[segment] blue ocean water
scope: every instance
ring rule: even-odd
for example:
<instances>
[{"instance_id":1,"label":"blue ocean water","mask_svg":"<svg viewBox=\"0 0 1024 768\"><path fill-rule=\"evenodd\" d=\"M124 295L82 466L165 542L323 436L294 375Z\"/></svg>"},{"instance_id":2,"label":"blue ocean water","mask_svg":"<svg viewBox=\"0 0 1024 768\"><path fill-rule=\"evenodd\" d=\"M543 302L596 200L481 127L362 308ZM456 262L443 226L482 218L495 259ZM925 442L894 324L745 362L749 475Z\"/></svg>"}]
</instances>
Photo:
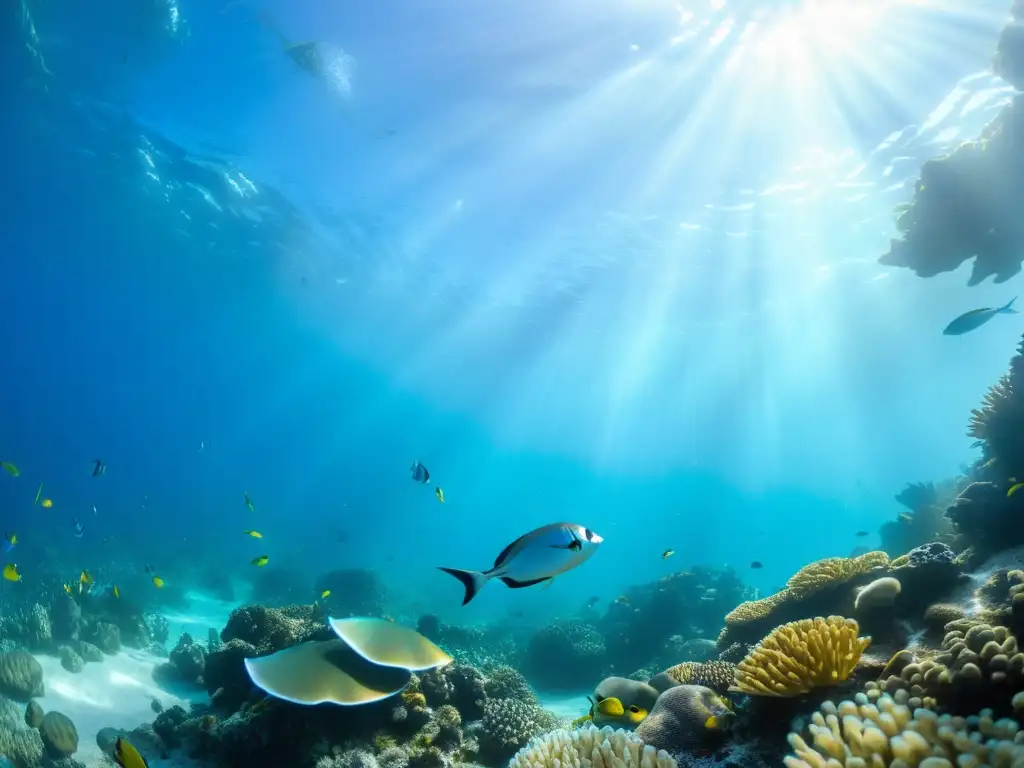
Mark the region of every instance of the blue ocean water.
<instances>
[{"instance_id":1,"label":"blue ocean water","mask_svg":"<svg viewBox=\"0 0 1024 768\"><path fill-rule=\"evenodd\" d=\"M222 594L240 604L252 588L300 603L315 600L314 579L335 568L373 568L394 594L394 612L411 621L426 612L466 624L512 614L536 623L573 613L591 594L610 602L626 588L693 565L734 568L745 583L767 594L807 561L877 544L876 528L899 513L893 497L906 482L945 478L976 457L963 431L967 414L1003 370L1021 329L1003 317L972 336L944 338L940 329L963 310L1006 303L1017 284L966 286L964 271L927 280L876 263L895 233L891 209L908 198L921 161L974 136L1006 100L1006 87L985 71L1006 10L1003 4L843 4L803 25L801 3L535 2L217 3L105 0L78 7L19 0L3 12L4 183L0 307L4 365L1 454L21 475L0 477L0 527L17 533L21 583L5 585L3 600L17 604L87 569L145 606L188 611L189 593ZM509 590L494 584L464 609L459 585L434 567L485 568L516 535L557 519L583 523L606 540L586 567L559 577L549 589ZM278 33L292 42L317 41L331 66L317 78L284 52ZM445 504L408 477L411 462L423 460L445 492ZM167 581L163 591L150 586L147 565ZM32 504L39 483L52 508Z\"/></svg>"}]
</instances>

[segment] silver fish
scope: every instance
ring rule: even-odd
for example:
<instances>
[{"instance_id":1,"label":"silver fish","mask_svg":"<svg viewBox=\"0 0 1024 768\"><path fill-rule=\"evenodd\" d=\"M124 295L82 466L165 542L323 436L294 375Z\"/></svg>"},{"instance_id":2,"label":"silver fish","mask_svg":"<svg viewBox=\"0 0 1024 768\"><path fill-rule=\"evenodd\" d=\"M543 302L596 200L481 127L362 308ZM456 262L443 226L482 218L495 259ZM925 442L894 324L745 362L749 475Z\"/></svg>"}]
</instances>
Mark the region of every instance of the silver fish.
<instances>
[{"instance_id":1,"label":"silver fish","mask_svg":"<svg viewBox=\"0 0 1024 768\"><path fill-rule=\"evenodd\" d=\"M1019 312L1011 307L1017 298L1015 297L1004 306L997 308L982 308L969 311L954 319L943 331L944 335L960 335L976 329L990 320L998 314L1015 314Z\"/></svg>"},{"instance_id":2,"label":"silver fish","mask_svg":"<svg viewBox=\"0 0 1024 768\"><path fill-rule=\"evenodd\" d=\"M450 574L459 580L465 588L464 605L471 601L490 579L497 578L511 588L522 588L548 581L558 574L568 571L580 565L592 556L603 539L596 533L578 524L561 522L543 526L518 538L501 551L490 570L481 572L441 567L440 570Z\"/></svg>"}]
</instances>

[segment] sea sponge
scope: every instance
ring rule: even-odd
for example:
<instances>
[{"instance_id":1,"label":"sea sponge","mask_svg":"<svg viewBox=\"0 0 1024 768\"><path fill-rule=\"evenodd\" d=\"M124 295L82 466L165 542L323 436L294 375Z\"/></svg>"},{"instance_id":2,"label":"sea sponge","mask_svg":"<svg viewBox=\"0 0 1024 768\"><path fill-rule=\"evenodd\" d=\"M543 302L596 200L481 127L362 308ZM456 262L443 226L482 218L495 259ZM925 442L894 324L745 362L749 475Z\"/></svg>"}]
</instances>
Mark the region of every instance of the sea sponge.
<instances>
[{"instance_id":1,"label":"sea sponge","mask_svg":"<svg viewBox=\"0 0 1024 768\"><path fill-rule=\"evenodd\" d=\"M786 584L793 596L803 598L821 589L834 585L844 583L862 574L877 568L889 567L889 556L883 551L872 551L859 556L850 558L840 557L828 558L811 563L800 569Z\"/></svg>"},{"instance_id":2,"label":"sea sponge","mask_svg":"<svg viewBox=\"0 0 1024 768\"><path fill-rule=\"evenodd\" d=\"M855 620L830 615L827 619L820 617L793 622L778 627L759 643L738 666L730 691L752 695L789 697L805 693L813 689L833 685L847 679L857 664L864 650L870 645L871 639L858 637L859 626Z\"/></svg>"},{"instance_id":3,"label":"sea sponge","mask_svg":"<svg viewBox=\"0 0 1024 768\"><path fill-rule=\"evenodd\" d=\"M843 701L838 706L827 700L812 717L808 727L812 746L798 733L790 733L788 740L795 753L783 759L786 768L946 768L990 765L995 766L1018 766L1024 763L1024 740L1016 722L1012 720L994 720L991 711L983 710L978 716L969 718L942 715L923 709L912 710L898 699L883 694L873 705L864 694L858 694L853 701Z\"/></svg>"},{"instance_id":4,"label":"sea sponge","mask_svg":"<svg viewBox=\"0 0 1024 768\"><path fill-rule=\"evenodd\" d=\"M879 607L892 605L902 589L900 581L892 577L883 577L873 581L864 587L858 592L854 602L854 609L859 611Z\"/></svg>"},{"instance_id":5,"label":"sea sponge","mask_svg":"<svg viewBox=\"0 0 1024 768\"><path fill-rule=\"evenodd\" d=\"M648 717L643 720L636 729L637 736L653 747L673 752L700 747L717 736L728 731L735 716L728 701L712 689L698 685L679 685L662 693Z\"/></svg>"},{"instance_id":6,"label":"sea sponge","mask_svg":"<svg viewBox=\"0 0 1024 768\"><path fill-rule=\"evenodd\" d=\"M720 693L727 693L734 680L737 665L721 661L711 661L707 662L684 662L676 665L662 672L676 684L704 686Z\"/></svg>"},{"instance_id":7,"label":"sea sponge","mask_svg":"<svg viewBox=\"0 0 1024 768\"><path fill-rule=\"evenodd\" d=\"M630 731L614 730L609 727L598 729L590 725L571 731L559 729L535 738L512 757L507 768L627 768L677 768L676 762L667 752L655 750Z\"/></svg>"}]
</instances>

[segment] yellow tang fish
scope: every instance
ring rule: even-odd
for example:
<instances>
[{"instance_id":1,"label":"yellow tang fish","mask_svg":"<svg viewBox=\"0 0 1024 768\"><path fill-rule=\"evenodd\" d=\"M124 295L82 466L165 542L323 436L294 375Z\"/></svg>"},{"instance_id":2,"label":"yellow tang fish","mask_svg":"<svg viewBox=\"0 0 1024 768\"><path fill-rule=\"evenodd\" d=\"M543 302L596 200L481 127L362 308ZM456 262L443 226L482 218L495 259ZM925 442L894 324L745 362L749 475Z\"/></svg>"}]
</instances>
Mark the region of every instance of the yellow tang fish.
<instances>
[{"instance_id":1,"label":"yellow tang fish","mask_svg":"<svg viewBox=\"0 0 1024 768\"><path fill-rule=\"evenodd\" d=\"M251 561L251 565L262 567L266 565L269 561L269 556L263 555L255 558Z\"/></svg>"},{"instance_id":2,"label":"yellow tang fish","mask_svg":"<svg viewBox=\"0 0 1024 768\"><path fill-rule=\"evenodd\" d=\"M92 585L94 580L92 576L88 571L82 569L80 576L80 583L86 585Z\"/></svg>"},{"instance_id":3,"label":"yellow tang fish","mask_svg":"<svg viewBox=\"0 0 1024 768\"><path fill-rule=\"evenodd\" d=\"M244 532L245 534L257 539L262 539L263 535L259 532L254 530L245 530Z\"/></svg>"},{"instance_id":4,"label":"yellow tang fish","mask_svg":"<svg viewBox=\"0 0 1024 768\"><path fill-rule=\"evenodd\" d=\"M112 593L115 598L116 599L120 599L120 593L119 589L117 585L113 585L112 592Z\"/></svg>"},{"instance_id":5,"label":"yellow tang fish","mask_svg":"<svg viewBox=\"0 0 1024 768\"><path fill-rule=\"evenodd\" d=\"M64 591L70 596L72 595L72 589L68 583L64 583L63 586Z\"/></svg>"},{"instance_id":6,"label":"yellow tang fish","mask_svg":"<svg viewBox=\"0 0 1024 768\"><path fill-rule=\"evenodd\" d=\"M443 490L439 486L435 488L435 494L439 502L443 503L445 502L445 498Z\"/></svg>"},{"instance_id":7,"label":"yellow tang fish","mask_svg":"<svg viewBox=\"0 0 1024 768\"><path fill-rule=\"evenodd\" d=\"M330 596L332 590L326 589L321 592L320 598L321 596L321 599L325 599Z\"/></svg>"},{"instance_id":8,"label":"yellow tang fish","mask_svg":"<svg viewBox=\"0 0 1024 768\"><path fill-rule=\"evenodd\" d=\"M152 581L155 587L159 588L163 588L165 583L161 577L155 575L152 577Z\"/></svg>"},{"instance_id":9,"label":"yellow tang fish","mask_svg":"<svg viewBox=\"0 0 1024 768\"><path fill-rule=\"evenodd\" d=\"M0 466L13 477L17 477L20 476L20 472L18 468L12 463L4 461L6 462L0 462Z\"/></svg>"},{"instance_id":10,"label":"yellow tang fish","mask_svg":"<svg viewBox=\"0 0 1024 768\"><path fill-rule=\"evenodd\" d=\"M18 582L22 581L22 576L16 564L9 564L5 565L3 571L3 579L14 582Z\"/></svg>"},{"instance_id":11,"label":"yellow tang fish","mask_svg":"<svg viewBox=\"0 0 1024 768\"><path fill-rule=\"evenodd\" d=\"M41 505L44 508L52 508L53 504L52 500L48 498L42 500Z\"/></svg>"},{"instance_id":12,"label":"yellow tang fish","mask_svg":"<svg viewBox=\"0 0 1024 768\"><path fill-rule=\"evenodd\" d=\"M1007 492L1007 497L1011 496L1024 486L1024 482L1015 482L1015 484L1011 486ZM1011 481L1015 481L1017 478L1010 478Z\"/></svg>"},{"instance_id":13,"label":"yellow tang fish","mask_svg":"<svg viewBox=\"0 0 1024 768\"><path fill-rule=\"evenodd\" d=\"M114 749L113 759L122 768L149 768L148 764L135 747L122 737L118 737Z\"/></svg>"}]
</instances>

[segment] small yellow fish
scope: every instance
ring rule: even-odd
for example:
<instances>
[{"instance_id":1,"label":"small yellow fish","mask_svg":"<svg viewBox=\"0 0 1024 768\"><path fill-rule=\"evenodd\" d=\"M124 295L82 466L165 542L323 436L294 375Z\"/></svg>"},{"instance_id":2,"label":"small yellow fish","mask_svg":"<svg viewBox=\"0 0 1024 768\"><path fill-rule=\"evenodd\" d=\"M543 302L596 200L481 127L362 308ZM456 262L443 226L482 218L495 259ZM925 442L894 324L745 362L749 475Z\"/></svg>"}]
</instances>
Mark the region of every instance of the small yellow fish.
<instances>
[{"instance_id":1,"label":"small yellow fish","mask_svg":"<svg viewBox=\"0 0 1024 768\"><path fill-rule=\"evenodd\" d=\"M1020 482L1017 482L1009 488L1006 494L1008 498L1024 486L1024 483Z\"/></svg>"},{"instance_id":2,"label":"small yellow fish","mask_svg":"<svg viewBox=\"0 0 1024 768\"><path fill-rule=\"evenodd\" d=\"M444 503L445 501L445 496L442 488L438 486L435 489L435 494L439 502Z\"/></svg>"},{"instance_id":3,"label":"small yellow fish","mask_svg":"<svg viewBox=\"0 0 1024 768\"><path fill-rule=\"evenodd\" d=\"M3 468L9 474L13 477L17 477L21 474L19 470L13 463L7 462L0 462L0 468Z\"/></svg>"},{"instance_id":4,"label":"small yellow fish","mask_svg":"<svg viewBox=\"0 0 1024 768\"><path fill-rule=\"evenodd\" d=\"M675 551L671 549L667 549L661 554L661 559L666 559L674 555Z\"/></svg>"},{"instance_id":5,"label":"small yellow fish","mask_svg":"<svg viewBox=\"0 0 1024 768\"><path fill-rule=\"evenodd\" d=\"M41 495L43 488L43 483L40 484L37 490L37 493L34 500L34 504L38 504L40 500Z\"/></svg>"},{"instance_id":6,"label":"small yellow fish","mask_svg":"<svg viewBox=\"0 0 1024 768\"><path fill-rule=\"evenodd\" d=\"M151 578L153 583L156 588L163 588L165 583L161 577L155 575Z\"/></svg>"},{"instance_id":7,"label":"small yellow fish","mask_svg":"<svg viewBox=\"0 0 1024 768\"><path fill-rule=\"evenodd\" d=\"M118 737L114 749L113 760L122 768L149 768L148 764L135 747L122 737Z\"/></svg>"},{"instance_id":8,"label":"small yellow fish","mask_svg":"<svg viewBox=\"0 0 1024 768\"><path fill-rule=\"evenodd\" d=\"M331 590L327 589L326 589L321 592L320 598L324 599L328 598L331 594Z\"/></svg>"},{"instance_id":9,"label":"small yellow fish","mask_svg":"<svg viewBox=\"0 0 1024 768\"><path fill-rule=\"evenodd\" d=\"M86 585L93 585L94 580L91 574L87 570L82 570L80 576L80 583Z\"/></svg>"},{"instance_id":10,"label":"small yellow fish","mask_svg":"<svg viewBox=\"0 0 1024 768\"><path fill-rule=\"evenodd\" d=\"M120 599L120 593L119 589L117 585L113 585L112 589L112 593L115 598L116 599Z\"/></svg>"},{"instance_id":11,"label":"small yellow fish","mask_svg":"<svg viewBox=\"0 0 1024 768\"><path fill-rule=\"evenodd\" d=\"M72 595L72 590L71 586L67 583L64 583L63 586L64 591L70 596Z\"/></svg>"},{"instance_id":12,"label":"small yellow fish","mask_svg":"<svg viewBox=\"0 0 1024 768\"><path fill-rule=\"evenodd\" d=\"M42 500L41 505L44 508L48 508L46 509L52 508L53 504L52 500L48 498Z\"/></svg>"},{"instance_id":13,"label":"small yellow fish","mask_svg":"<svg viewBox=\"0 0 1024 768\"><path fill-rule=\"evenodd\" d=\"M244 497L246 506L251 510L249 511L255 512L254 506L248 493L245 491Z\"/></svg>"},{"instance_id":14,"label":"small yellow fish","mask_svg":"<svg viewBox=\"0 0 1024 768\"><path fill-rule=\"evenodd\" d=\"M255 558L251 561L251 565L259 567L264 567L269 561L269 556L263 555Z\"/></svg>"},{"instance_id":15,"label":"small yellow fish","mask_svg":"<svg viewBox=\"0 0 1024 768\"><path fill-rule=\"evenodd\" d=\"M12 547L17 545L19 541L18 537L16 532L12 532L6 535L6 539Z\"/></svg>"},{"instance_id":16,"label":"small yellow fish","mask_svg":"<svg viewBox=\"0 0 1024 768\"><path fill-rule=\"evenodd\" d=\"M243 533L257 539L262 539L263 535L259 532L254 530L247 530Z\"/></svg>"},{"instance_id":17,"label":"small yellow fish","mask_svg":"<svg viewBox=\"0 0 1024 768\"><path fill-rule=\"evenodd\" d=\"M14 582L18 582L22 581L22 576L16 564L8 564L4 566L3 573L3 579Z\"/></svg>"}]
</instances>

